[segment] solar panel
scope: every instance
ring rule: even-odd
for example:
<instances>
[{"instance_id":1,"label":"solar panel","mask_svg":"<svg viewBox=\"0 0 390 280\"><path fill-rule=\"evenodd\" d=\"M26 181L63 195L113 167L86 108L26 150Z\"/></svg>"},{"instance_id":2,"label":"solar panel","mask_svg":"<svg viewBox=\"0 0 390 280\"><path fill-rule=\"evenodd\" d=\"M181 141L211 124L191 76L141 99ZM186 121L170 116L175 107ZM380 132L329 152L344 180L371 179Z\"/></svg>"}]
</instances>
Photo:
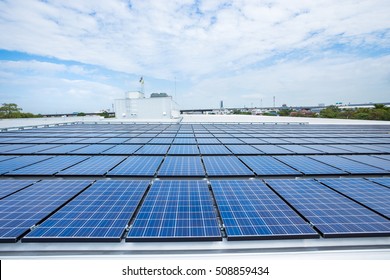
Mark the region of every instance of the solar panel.
<instances>
[{"instance_id":1,"label":"solar panel","mask_svg":"<svg viewBox=\"0 0 390 280\"><path fill-rule=\"evenodd\" d=\"M197 138L197 143L201 145L202 144L221 144L221 143L218 139L214 138Z\"/></svg>"},{"instance_id":2,"label":"solar panel","mask_svg":"<svg viewBox=\"0 0 390 280\"><path fill-rule=\"evenodd\" d=\"M266 154L275 154L273 155L280 154L293 154L295 153L291 151L283 148L279 146L273 145L251 145L262 152Z\"/></svg>"},{"instance_id":3,"label":"solar panel","mask_svg":"<svg viewBox=\"0 0 390 280\"><path fill-rule=\"evenodd\" d=\"M33 180L0 180L0 199L1 199L13 193L30 185L31 185L37 181Z\"/></svg>"},{"instance_id":4,"label":"solar panel","mask_svg":"<svg viewBox=\"0 0 390 280\"><path fill-rule=\"evenodd\" d=\"M196 142L195 138L176 138L173 140L173 144L196 144Z\"/></svg>"},{"instance_id":5,"label":"solar panel","mask_svg":"<svg viewBox=\"0 0 390 280\"><path fill-rule=\"evenodd\" d=\"M357 147L362 149L366 149L367 151L366 153L374 154L389 153L390 153L390 147L386 147L385 145L367 144L362 144L360 145L354 145L352 146Z\"/></svg>"},{"instance_id":6,"label":"solar panel","mask_svg":"<svg viewBox=\"0 0 390 280\"><path fill-rule=\"evenodd\" d=\"M159 138L155 138L150 141L149 144L170 144L172 143L174 138L163 138L157 137Z\"/></svg>"},{"instance_id":7,"label":"solar panel","mask_svg":"<svg viewBox=\"0 0 390 280\"><path fill-rule=\"evenodd\" d=\"M10 172L5 175L52 175L62 170L78 163L88 158L89 157L83 156L61 156L59 157L54 157L47 160L30 165Z\"/></svg>"},{"instance_id":8,"label":"solar panel","mask_svg":"<svg viewBox=\"0 0 390 280\"><path fill-rule=\"evenodd\" d=\"M94 156L90 158L60 172L56 175L85 175L83 176L90 175L103 175L107 173L111 169L117 165L127 157L124 156Z\"/></svg>"},{"instance_id":9,"label":"solar panel","mask_svg":"<svg viewBox=\"0 0 390 280\"><path fill-rule=\"evenodd\" d=\"M221 145L199 145L199 149L201 154L206 155L227 155L232 153L225 147L226 146Z\"/></svg>"},{"instance_id":10,"label":"solar panel","mask_svg":"<svg viewBox=\"0 0 390 280\"><path fill-rule=\"evenodd\" d=\"M120 144L125 142L129 139L127 138L110 138L108 139L107 139L98 143L102 144Z\"/></svg>"},{"instance_id":11,"label":"solar panel","mask_svg":"<svg viewBox=\"0 0 390 280\"><path fill-rule=\"evenodd\" d=\"M254 155L263 154L259 150L249 145L227 145L227 147L233 154L240 155Z\"/></svg>"},{"instance_id":12,"label":"solar panel","mask_svg":"<svg viewBox=\"0 0 390 280\"><path fill-rule=\"evenodd\" d=\"M338 148L328 145L305 145L305 147L311 148L315 149L324 153L333 154L345 154L350 152L339 148Z\"/></svg>"},{"instance_id":13,"label":"solar panel","mask_svg":"<svg viewBox=\"0 0 390 280\"><path fill-rule=\"evenodd\" d=\"M0 162L3 161L7 160L18 157L16 156L4 156L0 155Z\"/></svg>"},{"instance_id":14,"label":"solar panel","mask_svg":"<svg viewBox=\"0 0 390 280\"><path fill-rule=\"evenodd\" d=\"M348 174L341 170L314 160L305 156L297 156L275 156L275 158L295 169L307 175L320 175L327 174L325 175L334 174Z\"/></svg>"},{"instance_id":15,"label":"solar panel","mask_svg":"<svg viewBox=\"0 0 390 280\"><path fill-rule=\"evenodd\" d=\"M299 212L316 228L321 232L324 237L340 237L375 236L390 236L390 221L374 212L313 180L309 179L301 180L279 180L275 179L265 181L286 200L291 205Z\"/></svg>"},{"instance_id":16,"label":"solar panel","mask_svg":"<svg viewBox=\"0 0 390 280\"><path fill-rule=\"evenodd\" d=\"M246 167L237 157L233 156L226 156L222 157L212 156L204 156L203 159L205 165L206 173L210 176L254 176L253 172Z\"/></svg>"},{"instance_id":17,"label":"solar panel","mask_svg":"<svg viewBox=\"0 0 390 280\"><path fill-rule=\"evenodd\" d=\"M379 177L377 178L366 178L369 180L378 184L388 187L390 187L390 177Z\"/></svg>"},{"instance_id":18,"label":"solar panel","mask_svg":"<svg viewBox=\"0 0 390 280\"><path fill-rule=\"evenodd\" d=\"M163 181L157 181L153 184L142 205L129 231L126 241L167 241L184 240L191 241L222 240L221 233L218 224L216 213L214 209L211 196L206 181L185 181L187 180L175 181L165 180Z\"/></svg>"},{"instance_id":19,"label":"solar panel","mask_svg":"<svg viewBox=\"0 0 390 280\"><path fill-rule=\"evenodd\" d=\"M108 181L98 181L66 205L23 238L21 242L78 242L82 241L97 242L105 241L106 242L119 242L124 233L127 226L147 188L149 181L121 180L112 180Z\"/></svg>"},{"instance_id":20,"label":"solar panel","mask_svg":"<svg viewBox=\"0 0 390 280\"><path fill-rule=\"evenodd\" d=\"M158 176L179 176L177 177L184 176L205 176L205 172L200 157L196 156L169 156L165 158L165 159L158 173Z\"/></svg>"},{"instance_id":21,"label":"solar panel","mask_svg":"<svg viewBox=\"0 0 390 280\"><path fill-rule=\"evenodd\" d=\"M92 155L99 154L113 147L114 147L114 145L102 144L93 144L86 147L69 152L69 154L75 154L88 155Z\"/></svg>"},{"instance_id":22,"label":"solar panel","mask_svg":"<svg viewBox=\"0 0 390 280\"><path fill-rule=\"evenodd\" d=\"M114 146L114 147L104 151L102 154L111 155L131 155L135 153L138 149L142 147L141 145L123 144L124 145L119 144L117 145Z\"/></svg>"},{"instance_id":23,"label":"solar panel","mask_svg":"<svg viewBox=\"0 0 390 280\"><path fill-rule=\"evenodd\" d=\"M365 148L360 147L356 145L351 145L349 141L348 143L347 141L348 145L341 145L343 144L337 145L331 145L331 147L334 147L349 151L352 153L357 153L357 154L361 153L363 154L367 154L375 152L376 151Z\"/></svg>"},{"instance_id":24,"label":"solar panel","mask_svg":"<svg viewBox=\"0 0 390 280\"><path fill-rule=\"evenodd\" d=\"M168 149L171 146L167 145L144 145L144 146L135 152L135 154L148 155L164 155L167 153Z\"/></svg>"},{"instance_id":25,"label":"solar panel","mask_svg":"<svg viewBox=\"0 0 390 280\"><path fill-rule=\"evenodd\" d=\"M361 163L350 160L342 157L334 156L330 156L324 155L326 156L309 156L312 158L321 162L331 165L340 169L348 172L352 174L384 174L388 173L388 171Z\"/></svg>"},{"instance_id":26,"label":"solar panel","mask_svg":"<svg viewBox=\"0 0 390 280\"><path fill-rule=\"evenodd\" d=\"M91 138L86 138L79 141L77 141L77 143L90 144L96 144L101 142L105 140L108 140L108 138L98 138L91 135L86 136L89 137L93 137Z\"/></svg>"},{"instance_id":27,"label":"solar panel","mask_svg":"<svg viewBox=\"0 0 390 280\"><path fill-rule=\"evenodd\" d=\"M212 180L211 185L226 232L228 240L253 239L271 239L294 238L318 238L319 236L310 226L281 199L261 181L255 180L220 180L216 181Z\"/></svg>"},{"instance_id":28,"label":"solar panel","mask_svg":"<svg viewBox=\"0 0 390 280\"><path fill-rule=\"evenodd\" d=\"M301 175L301 173L285 164L277 160L270 156L240 156L239 158L257 174L255 175L277 175L275 176L284 175Z\"/></svg>"},{"instance_id":29,"label":"solar panel","mask_svg":"<svg viewBox=\"0 0 390 280\"><path fill-rule=\"evenodd\" d=\"M64 144L66 145L61 145L54 148L48 149L41 151L35 152L38 154L66 154L70 152L87 146L88 145L82 144Z\"/></svg>"},{"instance_id":30,"label":"solar panel","mask_svg":"<svg viewBox=\"0 0 390 280\"><path fill-rule=\"evenodd\" d=\"M89 185L92 181L76 180L45 180L39 182L12 195L0 200L0 242L15 242L32 227L51 214Z\"/></svg>"},{"instance_id":31,"label":"solar panel","mask_svg":"<svg viewBox=\"0 0 390 280\"><path fill-rule=\"evenodd\" d=\"M26 144L8 144L10 145L5 145L0 147L0 153L2 153L2 154L7 152L14 151L25 148L34 146L36 145Z\"/></svg>"},{"instance_id":32,"label":"solar panel","mask_svg":"<svg viewBox=\"0 0 390 280\"><path fill-rule=\"evenodd\" d=\"M199 155L199 151L197 145L171 145L171 146L168 152L168 155Z\"/></svg>"},{"instance_id":33,"label":"solar panel","mask_svg":"<svg viewBox=\"0 0 390 280\"><path fill-rule=\"evenodd\" d=\"M52 157L48 156L21 156L15 158L0 162L0 174L4 174L10 171L12 171L35 163L43 161L48 159Z\"/></svg>"},{"instance_id":34,"label":"solar panel","mask_svg":"<svg viewBox=\"0 0 390 280\"><path fill-rule=\"evenodd\" d=\"M163 156L130 156L113 169L107 173L107 175L114 176L154 176L159 166L163 159Z\"/></svg>"},{"instance_id":35,"label":"solar panel","mask_svg":"<svg viewBox=\"0 0 390 280\"><path fill-rule=\"evenodd\" d=\"M317 154L322 153L321 151L307 147L300 145L280 145L281 148L287 149L295 153L300 154Z\"/></svg>"},{"instance_id":36,"label":"solar panel","mask_svg":"<svg viewBox=\"0 0 390 280\"><path fill-rule=\"evenodd\" d=\"M372 166L380 168L385 170L390 171L390 161L372 156L366 155L348 155L342 157L347 159L355 161Z\"/></svg>"},{"instance_id":37,"label":"solar panel","mask_svg":"<svg viewBox=\"0 0 390 280\"><path fill-rule=\"evenodd\" d=\"M223 144L244 144L240 139L236 138L227 138L221 137L217 139Z\"/></svg>"},{"instance_id":38,"label":"solar panel","mask_svg":"<svg viewBox=\"0 0 390 280\"><path fill-rule=\"evenodd\" d=\"M145 144L149 142L149 140L150 142L152 138L133 138L125 142L127 144Z\"/></svg>"},{"instance_id":39,"label":"solar panel","mask_svg":"<svg viewBox=\"0 0 390 280\"><path fill-rule=\"evenodd\" d=\"M387 188L361 178L338 178L336 179L320 179L319 181L325 184L333 189L362 204L389 218L390 218L390 189Z\"/></svg>"}]
</instances>

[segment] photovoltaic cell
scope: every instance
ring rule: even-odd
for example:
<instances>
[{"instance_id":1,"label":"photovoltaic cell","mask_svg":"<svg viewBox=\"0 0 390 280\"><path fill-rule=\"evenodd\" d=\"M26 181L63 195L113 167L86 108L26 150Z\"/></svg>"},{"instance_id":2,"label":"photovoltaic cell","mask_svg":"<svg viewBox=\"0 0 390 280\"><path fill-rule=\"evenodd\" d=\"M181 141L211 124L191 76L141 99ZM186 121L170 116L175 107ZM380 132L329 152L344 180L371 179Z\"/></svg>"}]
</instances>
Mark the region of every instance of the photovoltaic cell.
<instances>
[{"instance_id":1,"label":"photovoltaic cell","mask_svg":"<svg viewBox=\"0 0 390 280\"><path fill-rule=\"evenodd\" d=\"M34 146L36 145L26 144L8 144L10 145L5 145L0 147L0 153L4 154L4 153L12 151L14 151L25 148Z\"/></svg>"},{"instance_id":2,"label":"photovoltaic cell","mask_svg":"<svg viewBox=\"0 0 390 280\"><path fill-rule=\"evenodd\" d=\"M348 155L342 157L347 159L359 162L365 164L380 168L385 170L390 171L390 161L389 161L379 158L367 155Z\"/></svg>"},{"instance_id":3,"label":"photovoltaic cell","mask_svg":"<svg viewBox=\"0 0 390 280\"><path fill-rule=\"evenodd\" d=\"M294 238L318 238L319 236L310 226L281 199L261 181L255 180L222 180L216 181L212 180L211 184L227 235L228 240L253 239L271 239Z\"/></svg>"},{"instance_id":4,"label":"photovoltaic cell","mask_svg":"<svg viewBox=\"0 0 390 280\"><path fill-rule=\"evenodd\" d=\"M4 156L0 155L0 162L3 161L7 160L18 157L16 156Z\"/></svg>"},{"instance_id":5,"label":"photovoltaic cell","mask_svg":"<svg viewBox=\"0 0 390 280\"><path fill-rule=\"evenodd\" d=\"M57 144L38 144L40 145L36 145L19 149L3 152L6 154L31 154L46 150L47 149L54 148L60 146Z\"/></svg>"},{"instance_id":6,"label":"photovoltaic cell","mask_svg":"<svg viewBox=\"0 0 390 280\"><path fill-rule=\"evenodd\" d=\"M164 155L167 153L168 149L171 146L167 145L144 145L144 146L135 152L135 154L148 155Z\"/></svg>"},{"instance_id":7,"label":"photovoltaic cell","mask_svg":"<svg viewBox=\"0 0 390 280\"><path fill-rule=\"evenodd\" d=\"M262 154L259 150L249 145L227 145L227 148L234 154L239 155L243 155L247 154L251 155L251 154L255 155Z\"/></svg>"},{"instance_id":8,"label":"photovoltaic cell","mask_svg":"<svg viewBox=\"0 0 390 280\"><path fill-rule=\"evenodd\" d=\"M226 156L222 157L212 156L204 156L203 159L205 165L206 171L209 176L254 176L253 172L248 169L237 157L233 156Z\"/></svg>"},{"instance_id":9,"label":"photovoltaic cell","mask_svg":"<svg viewBox=\"0 0 390 280\"><path fill-rule=\"evenodd\" d=\"M194 156L169 156L165 158L165 159L158 173L158 176L195 176L193 177L200 176L205 176L205 172L200 157Z\"/></svg>"},{"instance_id":10,"label":"photovoltaic cell","mask_svg":"<svg viewBox=\"0 0 390 280\"><path fill-rule=\"evenodd\" d=\"M98 181L66 205L22 239L22 242L73 242L86 241L93 242L106 241L104 242L114 241L119 242L124 233L127 226L147 188L149 181L119 180L112 180L110 181Z\"/></svg>"},{"instance_id":11,"label":"photovoltaic cell","mask_svg":"<svg viewBox=\"0 0 390 280\"><path fill-rule=\"evenodd\" d=\"M163 156L130 156L124 161L120 163L120 164L110 171L109 171L107 175L114 176L154 176L159 166L163 159Z\"/></svg>"},{"instance_id":12,"label":"photovoltaic cell","mask_svg":"<svg viewBox=\"0 0 390 280\"><path fill-rule=\"evenodd\" d=\"M92 155L99 154L115 146L113 145L97 144L93 144L86 147L69 152L69 154L75 154L88 155Z\"/></svg>"},{"instance_id":13,"label":"photovoltaic cell","mask_svg":"<svg viewBox=\"0 0 390 280\"><path fill-rule=\"evenodd\" d=\"M70 152L87 146L88 145L82 144L66 144L54 148L48 149L41 151L35 152L38 154L66 154Z\"/></svg>"},{"instance_id":14,"label":"photovoltaic cell","mask_svg":"<svg viewBox=\"0 0 390 280\"><path fill-rule=\"evenodd\" d=\"M313 180L279 180L275 179L265 181L275 190L291 205L298 211L316 228L321 232L324 237L344 237L367 236L390 236L390 221L374 212Z\"/></svg>"},{"instance_id":15,"label":"photovoltaic cell","mask_svg":"<svg viewBox=\"0 0 390 280\"><path fill-rule=\"evenodd\" d=\"M103 152L102 153L102 154L119 155L131 155L136 152L140 147L141 149L141 145L135 145L127 144L129 145L124 144L124 145L119 144Z\"/></svg>"},{"instance_id":16,"label":"photovoltaic cell","mask_svg":"<svg viewBox=\"0 0 390 280\"><path fill-rule=\"evenodd\" d=\"M5 175L52 175L62 170L80 162L88 158L87 156L62 156L58 157L54 157L47 160L30 165L10 172Z\"/></svg>"},{"instance_id":17,"label":"photovoltaic cell","mask_svg":"<svg viewBox=\"0 0 390 280\"><path fill-rule=\"evenodd\" d=\"M125 156L94 156L90 158L60 172L56 175L85 175L83 176L90 175L103 175L107 173L107 172L126 158Z\"/></svg>"},{"instance_id":18,"label":"photovoltaic cell","mask_svg":"<svg viewBox=\"0 0 390 280\"><path fill-rule=\"evenodd\" d=\"M11 171L36 163L46 160L52 157L48 156L21 156L15 158L0 162L0 174L4 174L10 171Z\"/></svg>"},{"instance_id":19,"label":"photovoltaic cell","mask_svg":"<svg viewBox=\"0 0 390 280\"><path fill-rule=\"evenodd\" d=\"M336 156L324 155L326 156L309 156L312 158L319 161L330 165L353 174L385 174L389 172L386 170L371 166L361 163L350 160L342 157Z\"/></svg>"},{"instance_id":20,"label":"photovoltaic cell","mask_svg":"<svg viewBox=\"0 0 390 280\"><path fill-rule=\"evenodd\" d=\"M325 184L335 190L351 198L385 216L390 219L390 189L369 181L365 180L361 178L338 178L336 179L320 179L319 181Z\"/></svg>"},{"instance_id":21,"label":"photovoltaic cell","mask_svg":"<svg viewBox=\"0 0 390 280\"><path fill-rule=\"evenodd\" d=\"M153 184L142 205L129 231L126 241L165 241L186 240L191 241L222 240L221 233L218 225L216 213L213 206L211 197L206 181L188 181L184 180L178 181L157 181Z\"/></svg>"},{"instance_id":22,"label":"photovoltaic cell","mask_svg":"<svg viewBox=\"0 0 390 280\"><path fill-rule=\"evenodd\" d=\"M275 158L297 170L307 175L311 175L334 174L348 174L341 170L314 160L308 157L304 156L275 156Z\"/></svg>"},{"instance_id":23,"label":"photovoltaic cell","mask_svg":"<svg viewBox=\"0 0 390 280\"><path fill-rule=\"evenodd\" d=\"M197 145L172 145L169 150L168 153L168 155L198 155L199 153L199 151Z\"/></svg>"},{"instance_id":24,"label":"photovoltaic cell","mask_svg":"<svg viewBox=\"0 0 390 280\"><path fill-rule=\"evenodd\" d=\"M287 149L295 153L300 154L318 154L322 152L318 150L317 150L307 147L306 147L302 145L280 145L281 148Z\"/></svg>"},{"instance_id":25,"label":"photovoltaic cell","mask_svg":"<svg viewBox=\"0 0 390 280\"><path fill-rule=\"evenodd\" d=\"M37 181L33 180L0 180L0 199L1 199L13 193L30 185L31 185Z\"/></svg>"},{"instance_id":26,"label":"photovoltaic cell","mask_svg":"<svg viewBox=\"0 0 390 280\"><path fill-rule=\"evenodd\" d=\"M381 184L382 185L390 188L390 177L384 177L380 178L366 178L369 180L378 184Z\"/></svg>"},{"instance_id":27,"label":"photovoltaic cell","mask_svg":"<svg viewBox=\"0 0 390 280\"><path fill-rule=\"evenodd\" d=\"M273 145L251 145L262 152L266 154L275 154L273 155L280 154L282 155L287 154L293 154L295 153L291 151L283 148L279 146Z\"/></svg>"},{"instance_id":28,"label":"photovoltaic cell","mask_svg":"<svg viewBox=\"0 0 390 280\"><path fill-rule=\"evenodd\" d=\"M201 154L206 155L227 155L232 153L225 147L226 146L221 145L199 145L199 149Z\"/></svg>"},{"instance_id":29,"label":"photovoltaic cell","mask_svg":"<svg viewBox=\"0 0 390 280\"><path fill-rule=\"evenodd\" d=\"M0 200L0 242L15 242L33 226L37 224L72 198L89 185L92 181L76 180L45 180L39 182L12 195Z\"/></svg>"},{"instance_id":30,"label":"photovoltaic cell","mask_svg":"<svg viewBox=\"0 0 390 280\"><path fill-rule=\"evenodd\" d=\"M252 170L258 175L301 175L301 173L285 164L277 160L270 156L240 156L239 158Z\"/></svg>"}]
</instances>

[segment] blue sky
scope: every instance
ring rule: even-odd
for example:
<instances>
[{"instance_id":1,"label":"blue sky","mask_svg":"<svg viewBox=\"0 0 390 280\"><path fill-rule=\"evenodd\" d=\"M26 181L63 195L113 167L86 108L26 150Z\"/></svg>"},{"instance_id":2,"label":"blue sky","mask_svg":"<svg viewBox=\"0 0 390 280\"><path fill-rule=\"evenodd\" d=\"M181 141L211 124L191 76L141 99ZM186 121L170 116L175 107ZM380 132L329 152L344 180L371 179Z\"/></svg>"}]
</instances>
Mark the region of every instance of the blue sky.
<instances>
[{"instance_id":1,"label":"blue sky","mask_svg":"<svg viewBox=\"0 0 390 280\"><path fill-rule=\"evenodd\" d=\"M319 103L332 104L336 102L352 103L369 102L390 102L390 2L386 0L355 1L304 1L240 0L232 1L170 0L164 1L142 0L110 0L72 1L50 0L44 1L0 0L0 103L16 103L26 111L37 113L66 113L78 111L91 112L111 108L114 99L123 97L125 92L140 89L139 79L143 75L145 82L145 92L147 96L153 92L166 92L174 97L182 108L210 108L219 106L219 101L224 100L225 107L252 106L271 106L275 95L277 105L315 105Z\"/></svg>"}]
</instances>

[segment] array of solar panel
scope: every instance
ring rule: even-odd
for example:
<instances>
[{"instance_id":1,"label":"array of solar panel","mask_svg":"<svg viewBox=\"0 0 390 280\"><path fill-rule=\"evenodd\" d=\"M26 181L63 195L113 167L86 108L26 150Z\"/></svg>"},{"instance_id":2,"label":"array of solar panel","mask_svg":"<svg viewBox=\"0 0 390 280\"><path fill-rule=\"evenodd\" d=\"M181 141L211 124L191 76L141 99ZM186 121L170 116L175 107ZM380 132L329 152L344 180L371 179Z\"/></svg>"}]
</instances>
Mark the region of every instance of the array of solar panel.
<instances>
[{"instance_id":1,"label":"array of solar panel","mask_svg":"<svg viewBox=\"0 0 390 280\"><path fill-rule=\"evenodd\" d=\"M204 180L182 180L180 181L176 180L174 181L157 181L153 184L132 224L126 239L126 241L149 241L200 240L222 240L222 238L211 196L207 184Z\"/></svg>"},{"instance_id":2,"label":"array of solar panel","mask_svg":"<svg viewBox=\"0 0 390 280\"><path fill-rule=\"evenodd\" d=\"M21 242L45 242L49 241L60 242L65 242L88 241L92 242L107 241L120 241L133 215L149 184L149 181L137 180L111 180L109 181L98 181L83 192L23 238Z\"/></svg>"},{"instance_id":3,"label":"array of solar panel","mask_svg":"<svg viewBox=\"0 0 390 280\"><path fill-rule=\"evenodd\" d=\"M169 156L165 158L165 159L160 168L158 172L158 176L174 176L179 177L183 176L205 177L205 172L200 157L196 156Z\"/></svg>"},{"instance_id":4,"label":"array of solar panel","mask_svg":"<svg viewBox=\"0 0 390 280\"><path fill-rule=\"evenodd\" d=\"M143 145L139 150L135 152L135 154L144 155L165 155L167 152L170 146L168 145Z\"/></svg>"},{"instance_id":5,"label":"array of solar panel","mask_svg":"<svg viewBox=\"0 0 390 280\"><path fill-rule=\"evenodd\" d=\"M37 181L34 180L1 180L0 183L0 199L1 199L13 193L30 185L31 185Z\"/></svg>"},{"instance_id":6,"label":"array of solar panel","mask_svg":"<svg viewBox=\"0 0 390 280\"><path fill-rule=\"evenodd\" d=\"M372 156L366 155L347 155L342 157L365 164L379 168L389 171L390 171L390 161L380 158Z\"/></svg>"},{"instance_id":7,"label":"array of solar panel","mask_svg":"<svg viewBox=\"0 0 390 280\"><path fill-rule=\"evenodd\" d=\"M244 154L255 155L261 154L263 153L253 147L248 145L227 145L227 147L233 154L240 155L246 155Z\"/></svg>"},{"instance_id":8,"label":"array of solar panel","mask_svg":"<svg viewBox=\"0 0 390 280\"><path fill-rule=\"evenodd\" d=\"M341 170L336 168L320 162L305 156L276 156L275 158L297 170L307 175L312 175L335 174L348 174Z\"/></svg>"},{"instance_id":9,"label":"array of solar panel","mask_svg":"<svg viewBox=\"0 0 390 280\"><path fill-rule=\"evenodd\" d=\"M334 191L316 181L309 179L302 180L282 179L265 180L273 189L277 192L295 209L301 214L326 237L365 236L390 236L390 221L365 207Z\"/></svg>"},{"instance_id":10,"label":"array of solar panel","mask_svg":"<svg viewBox=\"0 0 390 280\"><path fill-rule=\"evenodd\" d=\"M59 208L84 189L91 184L91 181L79 180L44 180L0 200L0 242L15 242L32 227L48 216L54 211Z\"/></svg>"},{"instance_id":11,"label":"array of solar panel","mask_svg":"<svg viewBox=\"0 0 390 280\"><path fill-rule=\"evenodd\" d=\"M44 161L52 157L49 156L23 156L19 157L13 158L3 161L0 162L0 174L4 174L8 172L16 170L32 164Z\"/></svg>"},{"instance_id":12,"label":"array of solar panel","mask_svg":"<svg viewBox=\"0 0 390 280\"><path fill-rule=\"evenodd\" d=\"M71 167L59 172L57 175L104 175L110 170L117 165L127 157L121 156L94 156Z\"/></svg>"},{"instance_id":13,"label":"array of solar panel","mask_svg":"<svg viewBox=\"0 0 390 280\"><path fill-rule=\"evenodd\" d=\"M211 184L216 201L223 221L223 225L226 231L228 240L251 239L313 238L318 238L319 236L306 221L305 221L296 213L280 198L262 182L257 180L212 180Z\"/></svg>"},{"instance_id":14,"label":"array of solar panel","mask_svg":"<svg viewBox=\"0 0 390 280\"><path fill-rule=\"evenodd\" d=\"M390 218L390 189L369 181L361 178L338 178L336 179L320 179L319 181L325 184L335 190L345 195L387 217Z\"/></svg>"},{"instance_id":15,"label":"array of solar panel","mask_svg":"<svg viewBox=\"0 0 390 280\"><path fill-rule=\"evenodd\" d=\"M131 156L122 162L117 166L107 173L107 175L114 176L154 176L163 159L163 156Z\"/></svg>"},{"instance_id":16,"label":"array of solar panel","mask_svg":"<svg viewBox=\"0 0 390 280\"><path fill-rule=\"evenodd\" d=\"M219 156L221 157L213 156L204 156L203 159L206 171L209 176L254 176L253 172L246 167L237 157L231 156Z\"/></svg>"},{"instance_id":17,"label":"array of solar panel","mask_svg":"<svg viewBox=\"0 0 390 280\"><path fill-rule=\"evenodd\" d=\"M123 145L120 144L115 146L114 147L104 151L102 154L111 155L131 155L135 153L141 146L142 145L131 145L133 144Z\"/></svg>"},{"instance_id":18,"label":"array of solar panel","mask_svg":"<svg viewBox=\"0 0 390 280\"><path fill-rule=\"evenodd\" d=\"M252 170L259 176L266 175L274 175L278 176L283 175L301 175L301 173L285 164L277 160L270 156L240 156L239 158Z\"/></svg>"},{"instance_id":19,"label":"array of solar panel","mask_svg":"<svg viewBox=\"0 0 390 280\"><path fill-rule=\"evenodd\" d=\"M197 145L171 145L169 151L168 150L168 155L198 155L199 153L199 151Z\"/></svg>"},{"instance_id":20,"label":"array of solar panel","mask_svg":"<svg viewBox=\"0 0 390 280\"><path fill-rule=\"evenodd\" d=\"M365 164L347 159L342 157L336 156L330 156L326 155L324 156L309 156L312 158L319 161L330 165L353 174L385 174L389 172L385 170Z\"/></svg>"}]
</instances>

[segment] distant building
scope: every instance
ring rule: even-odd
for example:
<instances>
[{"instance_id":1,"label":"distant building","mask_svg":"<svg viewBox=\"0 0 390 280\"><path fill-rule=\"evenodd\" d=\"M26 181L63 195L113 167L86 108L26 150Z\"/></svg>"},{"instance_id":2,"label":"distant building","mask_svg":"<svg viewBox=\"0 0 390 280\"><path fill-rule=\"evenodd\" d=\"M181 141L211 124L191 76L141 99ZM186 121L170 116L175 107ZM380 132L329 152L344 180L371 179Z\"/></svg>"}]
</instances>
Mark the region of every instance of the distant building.
<instances>
[{"instance_id":1,"label":"distant building","mask_svg":"<svg viewBox=\"0 0 390 280\"><path fill-rule=\"evenodd\" d=\"M152 119L167 119L178 118L180 114L179 108L176 102L173 101L172 97L165 93L152 93L150 98L145 98L144 93L138 91L134 92L127 92L124 99L118 99L114 100L114 107L116 118Z\"/></svg>"}]
</instances>

